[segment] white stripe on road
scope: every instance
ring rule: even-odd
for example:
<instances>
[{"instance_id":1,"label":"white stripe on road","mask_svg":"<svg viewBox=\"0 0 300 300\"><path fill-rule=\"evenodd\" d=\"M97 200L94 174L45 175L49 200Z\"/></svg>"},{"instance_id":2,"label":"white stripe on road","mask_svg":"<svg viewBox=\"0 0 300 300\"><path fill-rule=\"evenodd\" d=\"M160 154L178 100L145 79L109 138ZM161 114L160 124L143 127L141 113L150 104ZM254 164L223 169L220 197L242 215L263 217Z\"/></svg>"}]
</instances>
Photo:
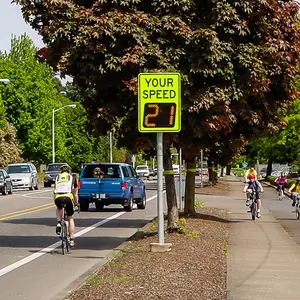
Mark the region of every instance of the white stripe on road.
<instances>
[{"instance_id":1,"label":"white stripe on road","mask_svg":"<svg viewBox=\"0 0 300 300\"><path fill-rule=\"evenodd\" d=\"M27 194L23 194L20 196L28 198L33 198L32 195L39 194L52 191L53 190L44 190L42 191L34 192Z\"/></svg>"},{"instance_id":2,"label":"white stripe on road","mask_svg":"<svg viewBox=\"0 0 300 300\"><path fill-rule=\"evenodd\" d=\"M38 252L28 256L8 266L1 269L0 270L0 277L24 265L52 251L61 245L61 242L59 241L43 249ZM108 222L121 216L127 212L120 212L116 214L115 214L84 229L80 231L75 234L75 237L79 237L99 227ZM148 202L156 198L158 196L156 195L153 196L146 200Z\"/></svg>"}]
</instances>

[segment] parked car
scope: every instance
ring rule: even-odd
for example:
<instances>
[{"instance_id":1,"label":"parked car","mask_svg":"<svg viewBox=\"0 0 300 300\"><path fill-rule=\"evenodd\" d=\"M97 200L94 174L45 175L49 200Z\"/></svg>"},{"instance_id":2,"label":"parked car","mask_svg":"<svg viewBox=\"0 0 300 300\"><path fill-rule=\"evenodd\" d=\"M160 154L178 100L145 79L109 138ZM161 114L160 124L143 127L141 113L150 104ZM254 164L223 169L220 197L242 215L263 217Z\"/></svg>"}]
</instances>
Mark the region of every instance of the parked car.
<instances>
[{"instance_id":1,"label":"parked car","mask_svg":"<svg viewBox=\"0 0 300 300\"><path fill-rule=\"evenodd\" d=\"M67 164L65 163L50 163L47 167L47 168L44 172L44 187L51 187L51 184L54 183L57 176L60 172L60 168L61 166Z\"/></svg>"},{"instance_id":2,"label":"parked car","mask_svg":"<svg viewBox=\"0 0 300 300\"><path fill-rule=\"evenodd\" d=\"M3 196L4 195L11 194L13 193L13 189L12 182L10 177L5 170L1 169L0 170L0 190Z\"/></svg>"},{"instance_id":3,"label":"parked car","mask_svg":"<svg viewBox=\"0 0 300 300\"><path fill-rule=\"evenodd\" d=\"M132 211L133 207L133 203L136 203L138 209L145 209L146 205L146 199L145 184L136 174L133 168L129 164L115 163L93 163L85 165L80 174L78 184L80 209L83 211L88 211L90 203L94 202L97 209L102 209L106 206L113 204L119 204L123 205L125 211ZM94 169L98 167L101 171L101 175L97 177L94 174Z\"/></svg>"},{"instance_id":4,"label":"parked car","mask_svg":"<svg viewBox=\"0 0 300 300\"><path fill-rule=\"evenodd\" d=\"M265 168L262 168L259 172L259 173L264 179L266 176L267 172L267 168L263 167Z\"/></svg>"},{"instance_id":5,"label":"parked car","mask_svg":"<svg viewBox=\"0 0 300 300\"><path fill-rule=\"evenodd\" d=\"M150 174L149 167L146 165L138 165L136 168L136 172L139 177L145 177L149 178Z\"/></svg>"},{"instance_id":6,"label":"parked car","mask_svg":"<svg viewBox=\"0 0 300 300\"><path fill-rule=\"evenodd\" d=\"M18 163L14 164L9 164L7 170L7 172L10 177L12 181L13 188L29 188L29 190L34 190L32 189L38 190L38 178L37 171L35 167L32 163Z\"/></svg>"},{"instance_id":7,"label":"parked car","mask_svg":"<svg viewBox=\"0 0 300 300\"><path fill-rule=\"evenodd\" d=\"M149 176L156 176L154 174L154 170L151 168L149 168Z\"/></svg>"}]
</instances>

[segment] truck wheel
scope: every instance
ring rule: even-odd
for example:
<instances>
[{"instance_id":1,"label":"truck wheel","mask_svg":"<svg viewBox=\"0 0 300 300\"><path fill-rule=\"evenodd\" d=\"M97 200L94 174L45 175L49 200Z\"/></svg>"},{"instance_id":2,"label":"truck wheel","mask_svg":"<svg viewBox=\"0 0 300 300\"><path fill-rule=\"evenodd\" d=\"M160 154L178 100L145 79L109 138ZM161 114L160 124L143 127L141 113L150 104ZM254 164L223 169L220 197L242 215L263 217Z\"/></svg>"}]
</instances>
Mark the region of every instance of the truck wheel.
<instances>
[{"instance_id":1,"label":"truck wheel","mask_svg":"<svg viewBox=\"0 0 300 300\"><path fill-rule=\"evenodd\" d=\"M133 197L131 193L128 203L128 205L126 206L124 206L124 211L129 212L131 212L133 209Z\"/></svg>"},{"instance_id":2,"label":"truck wheel","mask_svg":"<svg viewBox=\"0 0 300 300\"><path fill-rule=\"evenodd\" d=\"M146 193L144 190L144 195L142 199L137 203L137 208L140 209L145 209L146 207Z\"/></svg>"}]
</instances>

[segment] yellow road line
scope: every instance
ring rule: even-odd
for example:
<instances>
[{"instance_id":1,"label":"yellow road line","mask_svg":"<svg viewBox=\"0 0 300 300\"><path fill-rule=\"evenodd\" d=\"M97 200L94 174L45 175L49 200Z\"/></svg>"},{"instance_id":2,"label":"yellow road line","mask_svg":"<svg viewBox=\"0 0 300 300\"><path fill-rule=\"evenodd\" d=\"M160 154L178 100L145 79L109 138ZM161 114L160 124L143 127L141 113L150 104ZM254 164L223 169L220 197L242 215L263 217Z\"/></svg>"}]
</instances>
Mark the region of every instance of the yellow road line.
<instances>
[{"instance_id":1,"label":"yellow road line","mask_svg":"<svg viewBox=\"0 0 300 300\"><path fill-rule=\"evenodd\" d=\"M50 204L46 204L39 206L27 209L22 210L9 213L1 215L0 216L0 221L3 220L8 219L14 217L21 216L27 214L34 213L32 212L37 212L51 208L56 206L52 203L48 203Z\"/></svg>"}]
</instances>

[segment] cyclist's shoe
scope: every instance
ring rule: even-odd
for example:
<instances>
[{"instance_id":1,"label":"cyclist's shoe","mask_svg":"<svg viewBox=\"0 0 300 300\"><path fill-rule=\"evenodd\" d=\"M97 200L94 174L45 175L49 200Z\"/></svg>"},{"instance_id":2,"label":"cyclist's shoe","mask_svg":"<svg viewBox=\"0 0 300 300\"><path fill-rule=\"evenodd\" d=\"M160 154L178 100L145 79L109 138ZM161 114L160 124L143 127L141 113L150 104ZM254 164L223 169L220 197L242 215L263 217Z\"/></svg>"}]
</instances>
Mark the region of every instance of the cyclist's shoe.
<instances>
[{"instance_id":1,"label":"cyclist's shoe","mask_svg":"<svg viewBox=\"0 0 300 300\"><path fill-rule=\"evenodd\" d=\"M59 235L61 234L61 224L59 223L57 223L56 230L56 234Z\"/></svg>"},{"instance_id":2,"label":"cyclist's shoe","mask_svg":"<svg viewBox=\"0 0 300 300\"><path fill-rule=\"evenodd\" d=\"M74 239L70 239L70 247L75 247L75 244Z\"/></svg>"},{"instance_id":3,"label":"cyclist's shoe","mask_svg":"<svg viewBox=\"0 0 300 300\"><path fill-rule=\"evenodd\" d=\"M246 201L246 206L250 206L250 200L248 198Z\"/></svg>"},{"instance_id":4,"label":"cyclist's shoe","mask_svg":"<svg viewBox=\"0 0 300 300\"><path fill-rule=\"evenodd\" d=\"M259 212L257 212L257 216L256 214L257 218L261 218L261 213Z\"/></svg>"},{"instance_id":5,"label":"cyclist's shoe","mask_svg":"<svg viewBox=\"0 0 300 300\"><path fill-rule=\"evenodd\" d=\"M296 203L297 202L293 201L292 206L294 207Z\"/></svg>"}]
</instances>

